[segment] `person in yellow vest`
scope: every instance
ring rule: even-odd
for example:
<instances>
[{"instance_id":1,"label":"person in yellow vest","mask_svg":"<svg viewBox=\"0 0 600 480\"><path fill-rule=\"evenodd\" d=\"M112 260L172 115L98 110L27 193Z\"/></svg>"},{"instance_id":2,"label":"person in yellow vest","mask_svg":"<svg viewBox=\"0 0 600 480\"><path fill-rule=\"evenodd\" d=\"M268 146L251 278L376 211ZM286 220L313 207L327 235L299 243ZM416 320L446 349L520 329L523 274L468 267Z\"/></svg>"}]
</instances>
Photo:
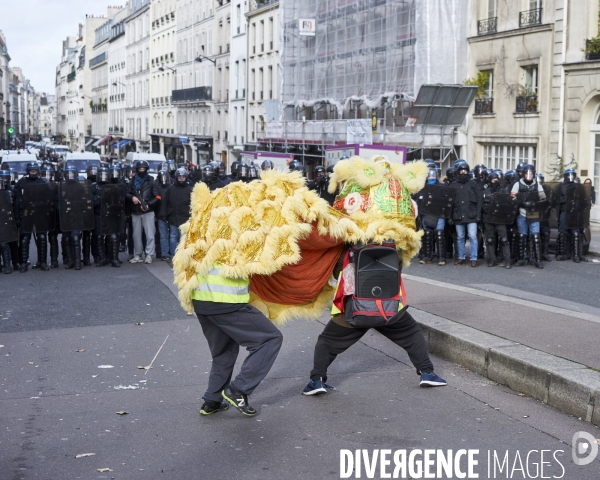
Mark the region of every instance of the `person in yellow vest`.
<instances>
[{"instance_id":1,"label":"person in yellow vest","mask_svg":"<svg viewBox=\"0 0 600 480\"><path fill-rule=\"evenodd\" d=\"M254 416L258 412L248 404L248 398L269 372L281 348L283 336L277 327L261 312L249 304L249 279L232 279L221 276L220 265L216 264L207 274L199 277L200 283L192 295L194 308L209 346L213 360L207 389L203 396L204 403L199 411L203 415L209 415L226 409L231 405L246 416ZM241 345L250 352L242 364L239 374L232 380L232 375Z\"/></svg>"}]
</instances>

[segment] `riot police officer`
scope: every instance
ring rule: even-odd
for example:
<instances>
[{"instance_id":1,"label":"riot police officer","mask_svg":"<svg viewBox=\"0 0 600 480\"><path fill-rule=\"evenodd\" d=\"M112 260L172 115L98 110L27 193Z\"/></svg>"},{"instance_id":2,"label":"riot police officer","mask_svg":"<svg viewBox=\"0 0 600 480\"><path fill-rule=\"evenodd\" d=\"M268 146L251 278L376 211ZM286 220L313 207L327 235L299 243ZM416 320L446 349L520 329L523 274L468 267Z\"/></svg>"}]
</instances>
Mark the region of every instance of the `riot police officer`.
<instances>
[{"instance_id":1,"label":"riot police officer","mask_svg":"<svg viewBox=\"0 0 600 480\"><path fill-rule=\"evenodd\" d=\"M564 171L563 182L560 186L558 235L557 242L556 259L561 261L572 258L575 263L586 262L588 261L583 254L582 230L586 225L582 214L585 210L590 208L591 200L587 197L583 186L577 182L577 176L575 170L568 169Z\"/></svg>"}]
</instances>

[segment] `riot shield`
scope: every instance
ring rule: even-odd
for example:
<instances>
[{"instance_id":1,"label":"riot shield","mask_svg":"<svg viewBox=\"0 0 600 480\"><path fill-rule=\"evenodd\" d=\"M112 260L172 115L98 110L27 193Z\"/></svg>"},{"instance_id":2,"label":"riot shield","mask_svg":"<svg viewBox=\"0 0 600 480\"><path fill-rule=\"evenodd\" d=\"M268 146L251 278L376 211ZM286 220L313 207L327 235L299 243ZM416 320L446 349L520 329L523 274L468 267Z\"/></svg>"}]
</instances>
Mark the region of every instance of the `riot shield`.
<instances>
[{"instance_id":1,"label":"riot shield","mask_svg":"<svg viewBox=\"0 0 600 480\"><path fill-rule=\"evenodd\" d=\"M542 199L539 191L533 191L535 192L530 192L525 195L524 200L529 206L524 208L526 215L526 219L527 223L540 222L542 219L542 212L547 206L545 199Z\"/></svg>"},{"instance_id":2,"label":"riot shield","mask_svg":"<svg viewBox=\"0 0 600 480\"><path fill-rule=\"evenodd\" d=\"M103 235L117 234L122 232L125 198L125 190L122 185L107 184L101 187L100 191L101 213L100 234Z\"/></svg>"},{"instance_id":3,"label":"riot shield","mask_svg":"<svg viewBox=\"0 0 600 480\"><path fill-rule=\"evenodd\" d=\"M591 189L589 185L584 186L583 184L572 183L567 185L566 189L565 222L565 229L577 229L589 227L589 223L591 204Z\"/></svg>"},{"instance_id":4,"label":"riot shield","mask_svg":"<svg viewBox=\"0 0 600 480\"><path fill-rule=\"evenodd\" d=\"M0 190L0 244L12 242L18 240L18 231L14 217L12 201L12 193L7 190Z\"/></svg>"},{"instance_id":5,"label":"riot shield","mask_svg":"<svg viewBox=\"0 0 600 480\"><path fill-rule=\"evenodd\" d=\"M23 233L44 232L52 231L55 229L56 221L57 183L29 184L25 183L21 201L22 219L21 228Z\"/></svg>"},{"instance_id":6,"label":"riot shield","mask_svg":"<svg viewBox=\"0 0 600 480\"><path fill-rule=\"evenodd\" d=\"M425 185L419 195L423 197L420 202L419 208L419 212L421 215L439 218L450 218L451 216L455 190L443 185Z\"/></svg>"},{"instance_id":7,"label":"riot shield","mask_svg":"<svg viewBox=\"0 0 600 480\"><path fill-rule=\"evenodd\" d=\"M562 183L558 182L545 182L543 186L547 196L549 190L551 193L550 208L550 212L548 221L551 228L557 228L560 210L560 205L561 187Z\"/></svg>"},{"instance_id":8,"label":"riot shield","mask_svg":"<svg viewBox=\"0 0 600 480\"><path fill-rule=\"evenodd\" d=\"M94 220L93 201L91 187L91 183L86 181L64 181L59 184L59 201L58 206L61 231L66 232L74 231L91 230L94 228Z\"/></svg>"},{"instance_id":9,"label":"riot shield","mask_svg":"<svg viewBox=\"0 0 600 480\"><path fill-rule=\"evenodd\" d=\"M540 206L540 222L548 222L552 213L552 209L554 200L554 194L552 188L546 185L542 185L544 192L546 196L546 199L541 201Z\"/></svg>"},{"instance_id":10,"label":"riot shield","mask_svg":"<svg viewBox=\"0 0 600 480\"><path fill-rule=\"evenodd\" d=\"M514 223L519 207L519 202L516 197L510 194L497 192L492 195L485 218L485 222L500 225L511 225Z\"/></svg>"}]
</instances>

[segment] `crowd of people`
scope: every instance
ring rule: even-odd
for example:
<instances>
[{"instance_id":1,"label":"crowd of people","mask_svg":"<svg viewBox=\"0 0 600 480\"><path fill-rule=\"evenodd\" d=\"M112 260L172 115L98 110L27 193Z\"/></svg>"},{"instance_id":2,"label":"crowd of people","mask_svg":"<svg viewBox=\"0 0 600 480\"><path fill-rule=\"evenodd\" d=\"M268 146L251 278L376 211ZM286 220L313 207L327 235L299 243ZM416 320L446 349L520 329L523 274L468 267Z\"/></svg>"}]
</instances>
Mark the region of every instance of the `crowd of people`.
<instances>
[{"instance_id":1,"label":"crowd of people","mask_svg":"<svg viewBox=\"0 0 600 480\"><path fill-rule=\"evenodd\" d=\"M454 264L477 267L479 259L485 257L488 267L502 266L508 268L530 264L541 269L544 262L551 261L549 250L551 235L551 216L555 215L558 231L556 240L555 259L561 261L588 262L583 252L583 240L584 230L589 224L589 209L595 202L595 194L589 178L582 185L574 170L566 169L561 182L552 184L544 182L544 176L536 171L533 165L520 163L515 170L505 171L488 169L480 163L472 171L466 161L461 159L446 171L446 175L442 180L433 160L427 160L430 168L426 186L415 198L420 212L419 219L424 232L419 260L421 264L435 263L444 267L448 258L455 258ZM465 247L467 236L470 246L468 264Z\"/></svg>"}]
</instances>

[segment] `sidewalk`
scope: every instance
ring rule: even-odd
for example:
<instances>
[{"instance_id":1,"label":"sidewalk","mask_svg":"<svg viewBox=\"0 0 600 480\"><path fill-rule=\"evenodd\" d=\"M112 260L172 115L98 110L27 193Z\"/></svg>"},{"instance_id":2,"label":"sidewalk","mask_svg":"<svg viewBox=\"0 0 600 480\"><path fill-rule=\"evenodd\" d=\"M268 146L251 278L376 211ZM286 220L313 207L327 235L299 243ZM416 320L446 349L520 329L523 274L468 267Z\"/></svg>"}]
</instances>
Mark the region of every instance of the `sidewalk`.
<instances>
[{"instance_id":1,"label":"sidewalk","mask_svg":"<svg viewBox=\"0 0 600 480\"><path fill-rule=\"evenodd\" d=\"M421 325L427 337L431 352L445 359L457 363L499 383L526 394L591 423L600 425L600 352L597 347L600 314L590 306L584 313L470 288L457 286L410 275L404 275L409 302L413 315Z\"/></svg>"},{"instance_id":2,"label":"sidewalk","mask_svg":"<svg viewBox=\"0 0 600 480\"><path fill-rule=\"evenodd\" d=\"M590 229L592 234L592 238L590 243L589 254L597 256L600 256L600 223L591 222Z\"/></svg>"}]
</instances>

